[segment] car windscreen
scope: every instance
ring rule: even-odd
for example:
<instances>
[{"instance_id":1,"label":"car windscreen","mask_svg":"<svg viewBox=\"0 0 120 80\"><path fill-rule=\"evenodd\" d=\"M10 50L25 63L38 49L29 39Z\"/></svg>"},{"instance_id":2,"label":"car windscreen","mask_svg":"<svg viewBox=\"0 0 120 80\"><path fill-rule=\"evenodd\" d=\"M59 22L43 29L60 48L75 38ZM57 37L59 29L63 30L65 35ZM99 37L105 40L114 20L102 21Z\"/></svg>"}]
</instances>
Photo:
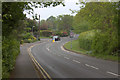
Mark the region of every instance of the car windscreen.
<instances>
[{"instance_id":1,"label":"car windscreen","mask_svg":"<svg viewBox=\"0 0 120 80\"><path fill-rule=\"evenodd\" d=\"M57 36L53 36L54 39L59 37Z\"/></svg>"}]
</instances>

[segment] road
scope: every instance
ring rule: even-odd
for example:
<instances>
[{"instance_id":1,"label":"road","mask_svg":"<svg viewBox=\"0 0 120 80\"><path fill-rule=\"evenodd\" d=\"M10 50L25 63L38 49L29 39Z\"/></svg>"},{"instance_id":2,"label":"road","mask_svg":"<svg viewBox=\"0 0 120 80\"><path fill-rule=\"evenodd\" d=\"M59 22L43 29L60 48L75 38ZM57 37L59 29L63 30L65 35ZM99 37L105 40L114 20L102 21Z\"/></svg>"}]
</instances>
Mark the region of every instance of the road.
<instances>
[{"instance_id":1,"label":"road","mask_svg":"<svg viewBox=\"0 0 120 80\"><path fill-rule=\"evenodd\" d=\"M64 50L62 46L67 42L71 40L70 38L64 37L65 38L61 38L61 41L57 41L53 43L51 39L46 39L46 41L35 46L31 48L31 53L32 53L34 57L38 62L50 76L52 78L117 78L119 76L118 73L118 63L116 62L105 60L100 59L96 59L96 58L80 54L77 54L73 52L71 52Z\"/></svg>"}]
</instances>

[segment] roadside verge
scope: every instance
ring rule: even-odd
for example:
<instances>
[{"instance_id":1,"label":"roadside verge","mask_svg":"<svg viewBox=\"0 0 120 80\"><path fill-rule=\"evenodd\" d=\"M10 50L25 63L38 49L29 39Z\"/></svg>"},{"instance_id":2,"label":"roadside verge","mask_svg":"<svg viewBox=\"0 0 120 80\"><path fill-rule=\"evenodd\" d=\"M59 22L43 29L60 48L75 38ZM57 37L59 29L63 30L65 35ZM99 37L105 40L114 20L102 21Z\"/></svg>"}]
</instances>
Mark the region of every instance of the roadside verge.
<instances>
[{"instance_id":1,"label":"roadside verge","mask_svg":"<svg viewBox=\"0 0 120 80\"><path fill-rule=\"evenodd\" d=\"M63 45L63 48L68 51L70 51L75 53L89 56L102 59L107 60L118 62L118 60L119 60L117 56L107 55L103 55L99 54L101 55L97 54L95 54L89 53L91 52L80 48L79 45L79 41L77 40L73 40L72 43L71 42L71 41L68 42ZM72 50L71 48L71 44L72 44Z\"/></svg>"}]
</instances>

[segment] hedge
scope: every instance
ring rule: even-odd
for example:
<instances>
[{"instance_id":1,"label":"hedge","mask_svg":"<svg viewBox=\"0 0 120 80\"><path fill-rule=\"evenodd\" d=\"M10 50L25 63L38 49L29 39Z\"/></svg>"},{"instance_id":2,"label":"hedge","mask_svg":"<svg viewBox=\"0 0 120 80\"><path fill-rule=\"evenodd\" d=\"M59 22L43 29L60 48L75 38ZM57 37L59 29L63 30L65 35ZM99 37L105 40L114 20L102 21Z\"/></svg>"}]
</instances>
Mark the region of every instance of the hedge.
<instances>
[{"instance_id":1,"label":"hedge","mask_svg":"<svg viewBox=\"0 0 120 80\"><path fill-rule=\"evenodd\" d=\"M13 38L3 38L2 45L2 78L8 78L9 77L9 73L14 69L14 67L16 60L17 55L20 53L20 45L19 41L18 41L12 37Z\"/></svg>"},{"instance_id":2,"label":"hedge","mask_svg":"<svg viewBox=\"0 0 120 80\"><path fill-rule=\"evenodd\" d=\"M92 41L94 36L96 32L99 32L99 30L90 30L92 31L88 31L80 33L79 38L79 44L80 48L82 48L89 51L90 50L91 50Z\"/></svg>"}]
</instances>

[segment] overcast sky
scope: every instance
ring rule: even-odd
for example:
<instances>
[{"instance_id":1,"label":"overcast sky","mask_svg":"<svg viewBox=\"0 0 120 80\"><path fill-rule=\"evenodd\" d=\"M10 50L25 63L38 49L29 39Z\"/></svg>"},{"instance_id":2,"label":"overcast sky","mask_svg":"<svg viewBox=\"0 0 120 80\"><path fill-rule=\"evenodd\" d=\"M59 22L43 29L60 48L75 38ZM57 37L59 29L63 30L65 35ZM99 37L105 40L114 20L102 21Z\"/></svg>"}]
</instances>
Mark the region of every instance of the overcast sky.
<instances>
[{"instance_id":1,"label":"overcast sky","mask_svg":"<svg viewBox=\"0 0 120 80\"><path fill-rule=\"evenodd\" d=\"M78 2L78 0L65 0L65 6L64 7L61 5L59 5L55 7L39 8L35 8L34 10L34 14L38 14L39 15L40 13L40 17L41 21L43 18L45 20L51 16L57 17L58 15L62 15L67 14L74 15L76 14L71 14L72 12L68 9L76 10L80 10L79 6L81 5L76 5L76 2ZM27 17L32 19L31 15L32 17L32 15L27 14Z\"/></svg>"}]
</instances>

